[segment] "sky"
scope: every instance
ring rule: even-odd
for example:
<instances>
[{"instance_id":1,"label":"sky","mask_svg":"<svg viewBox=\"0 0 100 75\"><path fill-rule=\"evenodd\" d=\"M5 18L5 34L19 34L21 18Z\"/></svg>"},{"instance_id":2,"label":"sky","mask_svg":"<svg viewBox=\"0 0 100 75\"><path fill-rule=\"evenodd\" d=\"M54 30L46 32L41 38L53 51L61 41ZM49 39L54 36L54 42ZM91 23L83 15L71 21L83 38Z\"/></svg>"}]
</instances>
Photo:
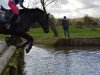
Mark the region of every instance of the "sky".
<instances>
[{"instance_id":1,"label":"sky","mask_svg":"<svg viewBox=\"0 0 100 75\"><path fill-rule=\"evenodd\" d=\"M58 3L54 3L54 4L48 6L47 8L47 12L52 14L55 18L63 18L63 16L66 16L68 18L74 18L83 17L84 15L88 15L94 17L100 17L100 0L59 0L59 2ZM26 8L27 7L29 6L30 8L33 7L38 7L39 5L34 3L34 0L25 0L24 4ZM7 3L8 0L0 0L0 6L1 4L5 7L8 8Z\"/></svg>"}]
</instances>

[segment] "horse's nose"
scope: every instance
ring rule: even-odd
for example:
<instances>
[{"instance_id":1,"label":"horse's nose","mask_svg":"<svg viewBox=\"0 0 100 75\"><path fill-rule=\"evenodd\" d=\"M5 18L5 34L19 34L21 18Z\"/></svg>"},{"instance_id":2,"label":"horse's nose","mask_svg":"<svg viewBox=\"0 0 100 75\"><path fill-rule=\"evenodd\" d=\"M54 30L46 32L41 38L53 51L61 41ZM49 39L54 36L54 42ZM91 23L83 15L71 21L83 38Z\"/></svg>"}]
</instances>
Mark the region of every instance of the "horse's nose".
<instances>
[{"instance_id":1,"label":"horse's nose","mask_svg":"<svg viewBox=\"0 0 100 75\"><path fill-rule=\"evenodd\" d=\"M47 33L49 33L49 31L44 32Z\"/></svg>"},{"instance_id":2,"label":"horse's nose","mask_svg":"<svg viewBox=\"0 0 100 75\"><path fill-rule=\"evenodd\" d=\"M43 32L48 33L49 33L49 30L46 30Z\"/></svg>"}]
</instances>

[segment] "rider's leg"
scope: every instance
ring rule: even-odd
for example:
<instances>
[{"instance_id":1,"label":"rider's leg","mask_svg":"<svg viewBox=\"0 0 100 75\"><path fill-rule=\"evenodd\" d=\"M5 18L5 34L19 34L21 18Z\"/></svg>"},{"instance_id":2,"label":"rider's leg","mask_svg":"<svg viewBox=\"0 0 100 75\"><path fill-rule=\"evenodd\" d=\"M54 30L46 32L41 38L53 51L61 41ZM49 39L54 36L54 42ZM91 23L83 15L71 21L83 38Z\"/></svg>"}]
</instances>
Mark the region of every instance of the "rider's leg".
<instances>
[{"instance_id":1,"label":"rider's leg","mask_svg":"<svg viewBox=\"0 0 100 75\"><path fill-rule=\"evenodd\" d=\"M7 29L10 29L10 25L15 22L18 18L19 17L15 14L12 14L6 24L5 27L7 27Z\"/></svg>"},{"instance_id":2,"label":"rider's leg","mask_svg":"<svg viewBox=\"0 0 100 75\"><path fill-rule=\"evenodd\" d=\"M8 4L11 9L13 13L11 17L9 19L6 25L4 25L8 28L6 29L10 29L10 25L12 21L13 23L17 18L18 20L19 14L19 9L17 8L15 3L11 1L10 0Z\"/></svg>"}]
</instances>

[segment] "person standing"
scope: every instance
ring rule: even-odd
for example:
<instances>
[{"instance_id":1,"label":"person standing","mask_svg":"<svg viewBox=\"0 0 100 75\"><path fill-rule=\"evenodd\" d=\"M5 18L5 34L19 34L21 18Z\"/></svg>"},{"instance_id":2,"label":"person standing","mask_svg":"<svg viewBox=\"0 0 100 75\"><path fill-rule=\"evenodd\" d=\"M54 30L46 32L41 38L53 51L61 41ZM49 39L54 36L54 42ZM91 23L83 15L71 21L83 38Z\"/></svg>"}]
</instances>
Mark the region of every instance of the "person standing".
<instances>
[{"instance_id":1,"label":"person standing","mask_svg":"<svg viewBox=\"0 0 100 75\"><path fill-rule=\"evenodd\" d=\"M66 33L68 37L70 37L69 32L69 22L67 18L65 17L67 16L64 16L62 21L62 25L64 30L64 34L66 38Z\"/></svg>"}]
</instances>

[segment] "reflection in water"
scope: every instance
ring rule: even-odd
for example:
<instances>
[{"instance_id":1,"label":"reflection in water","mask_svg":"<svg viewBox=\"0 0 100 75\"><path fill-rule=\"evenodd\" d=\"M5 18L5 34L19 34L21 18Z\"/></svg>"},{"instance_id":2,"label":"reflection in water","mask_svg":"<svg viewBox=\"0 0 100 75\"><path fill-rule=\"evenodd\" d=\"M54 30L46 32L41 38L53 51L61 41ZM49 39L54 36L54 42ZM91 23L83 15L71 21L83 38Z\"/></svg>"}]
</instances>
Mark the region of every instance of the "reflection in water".
<instances>
[{"instance_id":1,"label":"reflection in water","mask_svg":"<svg viewBox=\"0 0 100 75\"><path fill-rule=\"evenodd\" d=\"M26 75L100 75L100 52L99 50L93 51L93 49L91 50L84 50L74 49L70 50L67 52L66 52L62 50L54 51L53 49L43 48L38 47L34 46L33 46L32 50L29 52L31 53L25 54L25 66L24 71Z\"/></svg>"}]
</instances>

